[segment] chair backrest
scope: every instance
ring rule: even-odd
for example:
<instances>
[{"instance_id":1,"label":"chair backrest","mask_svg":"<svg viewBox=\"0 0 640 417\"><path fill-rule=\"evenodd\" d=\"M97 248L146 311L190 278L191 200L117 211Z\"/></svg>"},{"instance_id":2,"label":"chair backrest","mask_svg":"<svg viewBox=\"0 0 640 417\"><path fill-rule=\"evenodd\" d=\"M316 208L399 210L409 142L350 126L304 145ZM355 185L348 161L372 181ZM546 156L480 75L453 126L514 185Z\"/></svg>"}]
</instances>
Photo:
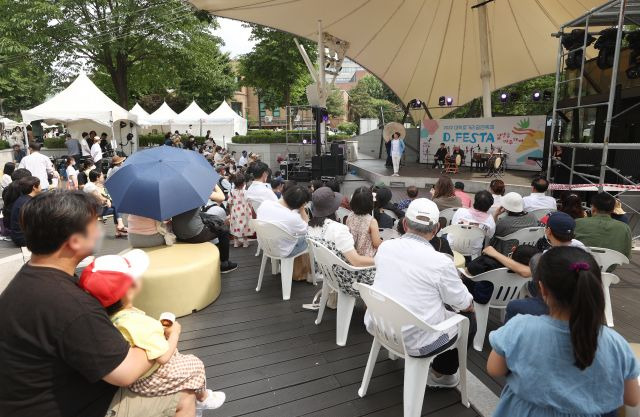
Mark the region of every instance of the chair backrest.
<instances>
[{"instance_id":1,"label":"chair backrest","mask_svg":"<svg viewBox=\"0 0 640 417\"><path fill-rule=\"evenodd\" d=\"M395 220L398 220L398 216L391 210L387 209L383 209L384 214L385 213Z\"/></svg>"},{"instance_id":2,"label":"chair backrest","mask_svg":"<svg viewBox=\"0 0 640 417\"><path fill-rule=\"evenodd\" d=\"M353 212L343 207L339 207L336 212L336 217L339 223L346 223L346 218Z\"/></svg>"},{"instance_id":3,"label":"chair backrest","mask_svg":"<svg viewBox=\"0 0 640 417\"><path fill-rule=\"evenodd\" d=\"M306 238L308 245L312 252L313 258L316 263L316 272L320 272L325 280L333 290L340 291L338 280L333 267L335 265L345 270L354 272L368 269L370 268L359 267L355 267L345 262L323 244L318 241L311 238Z\"/></svg>"},{"instance_id":4,"label":"chair backrest","mask_svg":"<svg viewBox=\"0 0 640 417\"><path fill-rule=\"evenodd\" d=\"M29 259L24 257L23 253L20 253L12 255L0 259L0 293L2 293L12 280L17 273L22 267Z\"/></svg>"},{"instance_id":5,"label":"chair backrest","mask_svg":"<svg viewBox=\"0 0 640 417\"><path fill-rule=\"evenodd\" d=\"M255 219L251 219L251 224L255 231L257 239L260 246L267 256L279 258L283 256L280 252L280 242L283 240L295 241L296 238L280 227L275 224Z\"/></svg>"},{"instance_id":6,"label":"chair backrest","mask_svg":"<svg viewBox=\"0 0 640 417\"><path fill-rule=\"evenodd\" d=\"M618 276L612 273L603 272L602 275L602 281L603 287L607 288L612 284L617 284L621 281L620 280Z\"/></svg>"},{"instance_id":7,"label":"chair backrest","mask_svg":"<svg viewBox=\"0 0 640 417\"><path fill-rule=\"evenodd\" d=\"M397 230L388 228L381 228L379 229L380 237L382 240L389 240L397 238L401 237L400 236L400 234Z\"/></svg>"},{"instance_id":8,"label":"chair backrest","mask_svg":"<svg viewBox=\"0 0 640 417\"><path fill-rule=\"evenodd\" d=\"M540 220L548 214L554 212L558 210L543 208L543 209L539 209L530 211L530 213L534 215L537 219L538 220Z\"/></svg>"},{"instance_id":9,"label":"chair backrest","mask_svg":"<svg viewBox=\"0 0 640 417\"><path fill-rule=\"evenodd\" d=\"M536 245L537 241L544 236L545 227L527 227L529 228L524 228L503 237L499 237L497 238L504 241L511 240L517 240L519 245Z\"/></svg>"},{"instance_id":10,"label":"chair backrest","mask_svg":"<svg viewBox=\"0 0 640 417\"><path fill-rule=\"evenodd\" d=\"M531 279L526 279L506 268L499 268L475 276L471 278L474 282L487 281L493 283L493 292L489 301L488 305L492 307L505 307L512 300L519 298L522 287Z\"/></svg>"},{"instance_id":11,"label":"chair backrest","mask_svg":"<svg viewBox=\"0 0 640 417\"><path fill-rule=\"evenodd\" d=\"M452 250L456 251L466 256L474 255L475 250L473 243L479 240L484 240L485 236L485 232L477 226L458 224L448 226L442 230L443 234L448 234L452 235L454 242Z\"/></svg>"},{"instance_id":12,"label":"chair backrest","mask_svg":"<svg viewBox=\"0 0 640 417\"><path fill-rule=\"evenodd\" d=\"M600 267L603 272L608 271L610 267L614 265L618 265L629 264L629 259L623 254L617 251L611 249L598 247L588 247L591 253Z\"/></svg>"},{"instance_id":13,"label":"chair backrest","mask_svg":"<svg viewBox=\"0 0 640 417\"><path fill-rule=\"evenodd\" d=\"M432 326L423 321L395 300L370 286L362 283L357 283L353 285L359 292L367 307L367 311L370 316L372 325L371 331L381 344L387 349L405 356L406 352L402 335L402 330L408 326L415 326L420 328L421 330L435 332Z\"/></svg>"},{"instance_id":14,"label":"chair backrest","mask_svg":"<svg viewBox=\"0 0 640 417\"><path fill-rule=\"evenodd\" d=\"M453 216L458 209L459 208L447 208L447 209L440 211L439 217L441 218L445 218L446 220L446 225L450 225Z\"/></svg>"}]
</instances>

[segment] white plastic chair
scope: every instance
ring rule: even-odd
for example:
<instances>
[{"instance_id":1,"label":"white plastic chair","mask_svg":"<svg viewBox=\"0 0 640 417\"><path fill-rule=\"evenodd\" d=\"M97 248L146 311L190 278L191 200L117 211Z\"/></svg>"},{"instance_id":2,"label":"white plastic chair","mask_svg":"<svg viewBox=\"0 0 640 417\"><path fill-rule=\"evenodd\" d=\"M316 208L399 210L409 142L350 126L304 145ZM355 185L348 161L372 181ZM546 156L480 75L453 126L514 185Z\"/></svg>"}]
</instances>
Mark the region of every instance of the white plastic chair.
<instances>
[{"instance_id":1,"label":"white plastic chair","mask_svg":"<svg viewBox=\"0 0 640 417\"><path fill-rule=\"evenodd\" d=\"M493 284L493 292L487 304L479 304L474 301L474 307L477 325L477 330L473 342L473 346L476 351L482 351L486 333L489 311L490 308L505 310L508 303L513 300L520 298L521 289L531 280L522 277L506 268L499 268L468 278L475 282L488 281Z\"/></svg>"},{"instance_id":2,"label":"white plastic chair","mask_svg":"<svg viewBox=\"0 0 640 417\"><path fill-rule=\"evenodd\" d=\"M294 260L299 256L308 254L309 250L307 249L300 253L292 257L282 257L279 253L279 242L282 240L295 240L296 238L276 225L271 223L253 219L252 223L257 236L258 241L263 251L263 255L260 270L256 291L260 291L266 265L267 259L271 257L272 263L272 274L277 273L277 266L273 261L280 261L280 266L283 300L290 300L292 281ZM311 263L311 269L313 278L315 284L315 274L313 261Z\"/></svg>"},{"instance_id":3,"label":"white plastic chair","mask_svg":"<svg viewBox=\"0 0 640 417\"><path fill-rule=\"evenodd\" d=\"M430 325L419 318L396 301L370 286L362 283L355 284L365 302L372 321L372 330L374 338L360 389L357 391L360 397L365 397L381 346L387 349L391 355L405 358L403 400L404 417L420 417L425 393L430 364L435 357L416 358L409 356L406 351L401 331L408 326L414 326L425 332L443 332L453 328L457 329L458 336L455 344L445 350L458 349L461 401L466 408L470 406L468 399L466 381L467 351L467 341L469 325L469 320L461 315L456 315L436 325Z\"/></svg>"},{"instance_id":4,"label":"white plastic chair","mask_svg":"<svg viewBox=\"0 0 640 417\"><path fill-rule=\"evenodd\" d=\"M383 241L385 240L389 240L393 239L398 238L400 237L400 233L396 230L395 229L383 228L379 228L379 231L380 237Z\"/></svg>"},{"instance_id":5,"label":"white plastic chair","mask_svg":"<svg viewBox=\"0 0 640 417\"><path fill-rule=\"evenodd\" d=\"M539 209L530 211L530 213L534 215L539 221L544 217L549 214L558 210L543 208L543 209Z\"/></svg>"},{"instance_id":6,"label":"white plastic chair","mask_svg":"<svg viewBox=\"0 0 640 417\"><path fill-rule=\"evenodd\" d=\"M339 207L336 212L336 217L339 223L343 223L344 225L346 222L346 218L353 212L343 207Z\"/></svg>"},{"instance_id":7,"label":"white plastic chair","mask_svg":"<svg viewBox=\"0 0 640 417\"><path fill-rule=\"evenodd\" d=\"M528 227L528 228L524 228L503 237L496 237L501 240L505 241L512 240L517 240L519 245L530 245L535 246L537 242L540 238L544 237L545 227Z\"/></svg>"},{"instance_id":8,"label":"white plastic chair","mask_svg":"<svg viewBox=\"0 0 640 417\"><path fill-rule=\"evenodd\" d=\"M455 213L458 209L459 208L448 208L441 211L440 212L439 217L441 218L445 218L446 220L446 225L450 225L452 220L452 218Z\"/></svg>"},{"instance_id":9,"label":"white plastic chair","mask_svg":"<svg viewBox=\"0 0 640 417\"><path fill-rule=\"evenodd\" d=\"M607 272L611 266L618 265L629 264L629 259L623 254L617 251L611 249L598 247L588 247L591 253L600 267L602 272Z\"/></svg>"},{"instance_id":10,"label":"white plastic chair","mask_svg":"<svg viewBox=\"0 0 640 417\"><path fill-rule=\"evenodd\" d=\"M618 276L612 273L602 272L602 281L605 303L605 315L606 323L608 327L614 327L612 308L611 298L610 293L610 288L609 288L611 284L617 284L621 281Z\"/></svg>"},{"instance_id":11,"label":"white plastic chair","mask_svg":"<svg viewBox=\"0 0 640 417\"><path fill-rule=\"evenodd\" d=\"M0 293L2 293L25 263L29 261L31 255L27 249L28 255L27 257L23 249L22 253L19 253L5 257L0 259Z\"/></svg>"},{"instance_id":12,"label":"white plastic chair","mask_svg":"<svg viewBox=\"0 0 640 417\"><path fill-rule=\"evenodd\" d=\"M458 252L464 256L478 257L481 254L473 247L473 243L479 240L485 241L485 232L477 226L459 224L447 226L442 230L442 234L449 234L453 237L454 243L452 250Z\"/></svg>"},{"instance_id":13,"label":"white plastic chair","mask_svg":"<svg viewBox=\"0 0 640 417\"><path fill-rule=\"evenodd\" d=\"M319 242L312 239L307 239L308 246L313 254L313 258L317 264L319 271L323 276L323 284L318 314L315 323L318 326L321 322L329 294L331 290L336 291L338 295L337 304L336 327L336 344L340 346L345 346L347 341L351 318L355 304L356 298L342 291L339 286L337 277L333 269L334 265L342 268L347 271L353 272L374 269L374 267L355 267L348 264L341 259L325 246Z\"/></svg>"}]
</instances>

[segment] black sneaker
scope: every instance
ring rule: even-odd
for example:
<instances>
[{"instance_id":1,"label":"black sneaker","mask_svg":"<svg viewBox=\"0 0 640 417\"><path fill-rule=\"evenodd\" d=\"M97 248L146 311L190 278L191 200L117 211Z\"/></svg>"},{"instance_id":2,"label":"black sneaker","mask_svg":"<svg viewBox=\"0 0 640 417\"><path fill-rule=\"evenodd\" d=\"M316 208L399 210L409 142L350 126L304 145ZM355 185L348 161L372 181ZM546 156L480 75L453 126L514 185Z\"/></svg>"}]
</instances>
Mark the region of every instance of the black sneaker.
<instances>
[{"instance_id":1,"label":"black sneaker","mask_svg":"<svg viewBox=\"0 0 640 417\"><path fill-rule=\"evenodd\" d=\"M227 273L237 269L238 265L235 263L228 261L221 263L220 269L221 267L221 273Z\"/></svg>"}]
</instances>

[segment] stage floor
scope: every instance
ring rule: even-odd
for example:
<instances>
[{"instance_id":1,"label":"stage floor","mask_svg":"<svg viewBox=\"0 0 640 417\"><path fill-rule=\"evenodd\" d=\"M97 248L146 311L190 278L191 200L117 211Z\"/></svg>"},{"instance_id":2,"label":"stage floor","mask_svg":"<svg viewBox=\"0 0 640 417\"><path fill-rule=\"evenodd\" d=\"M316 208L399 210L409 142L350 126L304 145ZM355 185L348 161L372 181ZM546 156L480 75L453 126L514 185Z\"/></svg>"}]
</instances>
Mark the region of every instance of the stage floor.
<instances>
[{"instance_id":1,"label":"stage floor","mask_svg":"<svg viewBox=\"0 0 640 417\"><path fill-rule=\"evenodd\" d=\"M443 173L443 169L432 169L430 165L413 162L408 162L400 166L399 177L392 177L393 170L384 166L385 161L378 159L359 159L358 161L349 163L350 171L355 170L357 175L374 183L383 182L387 185L394 186L405 186L414 185L420 188L430 188ZM494 177L486 177L486 173L475 170L471 171L468 166L462 166L458 174L448 174L454 182L459 181L464 182L466 191L476 192L482 189L487 189L489 183ZM504 181L510 191L529 192L531 180L538 173L534 171L508 170L498 178Z\"/></svg>"}]
</instances>

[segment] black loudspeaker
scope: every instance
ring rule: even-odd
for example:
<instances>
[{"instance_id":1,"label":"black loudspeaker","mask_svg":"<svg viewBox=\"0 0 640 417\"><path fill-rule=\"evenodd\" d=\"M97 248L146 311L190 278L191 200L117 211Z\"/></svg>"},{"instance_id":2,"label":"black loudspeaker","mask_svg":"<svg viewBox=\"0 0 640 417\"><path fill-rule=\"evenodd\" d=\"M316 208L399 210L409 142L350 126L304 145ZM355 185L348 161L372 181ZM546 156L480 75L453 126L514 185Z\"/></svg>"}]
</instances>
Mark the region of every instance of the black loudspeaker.
<instances>
[{"instance_id":1,"label":"black loudspeaker","mask_svg":"<svg viewBox=\"0 0 640 417\"><path fill-rule=\"evenodd\" d=\"M312 164L311 177L314 179L319 179L322 175L322 157L320 156L313 156L312 159Z\"/></svg>"},{"instance_id":2,"label":"black loudspeaker","mask_svg":"<svg viewBox=\"0 0 640 417\"><path fill-rule=\"evenodd\" d=\"M331 143L331 154L334 155L340 155L345 156L346 154L346 142L344 141L334 141L332 142Z\"/></svg>"}]
</instances>

